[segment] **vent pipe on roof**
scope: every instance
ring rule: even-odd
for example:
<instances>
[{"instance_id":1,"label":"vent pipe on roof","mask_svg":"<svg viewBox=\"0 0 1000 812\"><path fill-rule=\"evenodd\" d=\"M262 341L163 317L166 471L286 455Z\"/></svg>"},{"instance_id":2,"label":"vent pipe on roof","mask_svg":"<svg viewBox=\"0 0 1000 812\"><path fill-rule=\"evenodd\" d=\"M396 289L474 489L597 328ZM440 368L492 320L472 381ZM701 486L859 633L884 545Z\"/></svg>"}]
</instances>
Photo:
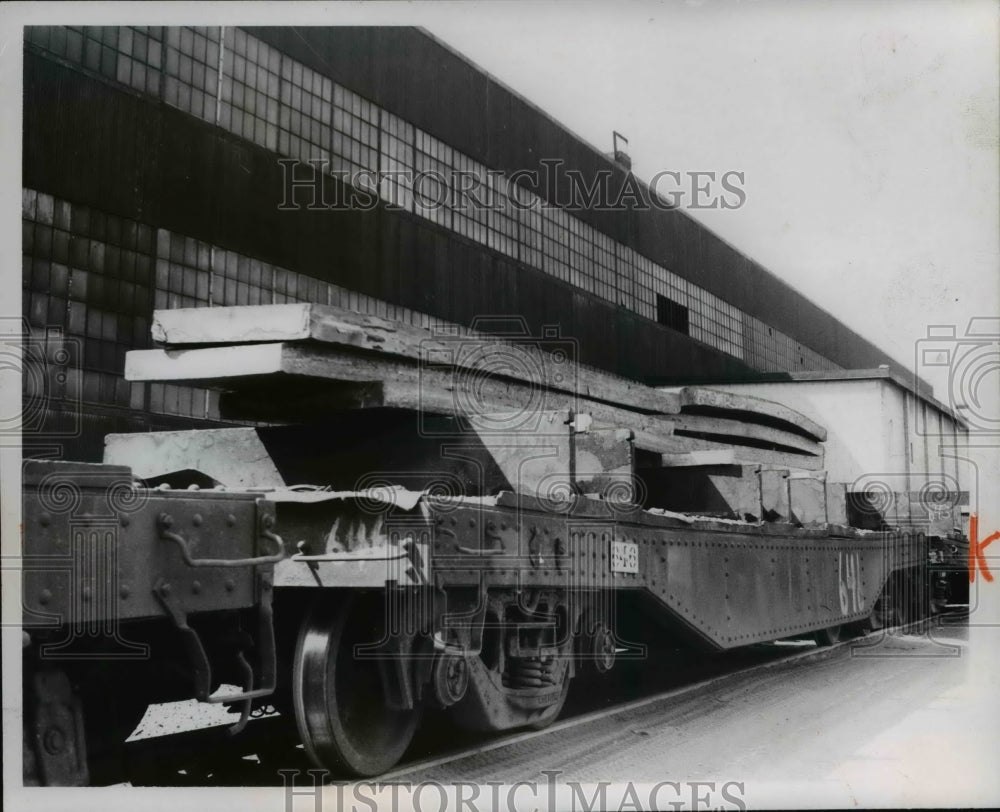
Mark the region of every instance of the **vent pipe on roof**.
<instances>
[{"instance_id":1,"label":"vent pipe on roof","mask_svg":"<svg viewBox=\"0 0 1000 812\"><path fill-rule=\"evenodd\" d=\"M631 159L627 152L628 143L628 139L617 131L613 131L613 152L610 156L614 162L620 165L630 172L633 165Z\"/></svg>"}]
</instances>

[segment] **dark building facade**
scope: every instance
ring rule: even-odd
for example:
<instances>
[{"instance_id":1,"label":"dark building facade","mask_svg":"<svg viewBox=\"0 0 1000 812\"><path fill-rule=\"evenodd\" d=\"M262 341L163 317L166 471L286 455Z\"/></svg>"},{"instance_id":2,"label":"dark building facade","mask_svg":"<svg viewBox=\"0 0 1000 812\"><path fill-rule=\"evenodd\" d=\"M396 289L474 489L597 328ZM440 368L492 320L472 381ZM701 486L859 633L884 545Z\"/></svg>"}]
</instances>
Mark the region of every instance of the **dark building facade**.
<instances>
[{"instance_id":1,"label":"dark building facade","mask_svg":"<svg viewBox=\"0 0 1000 812\"><path fill-rule=\"evenodd\" d=\"M588 182L609 172L611 188L625 183L629 173L433 37L415 28L277 28L27 27L24 58L23 273L24 315L34 341L50 360L47 380L26 376L27 441L79 459L99 459L105 433L218 423L217 393L181 386L127 383L122 376L126 350L150 346L149 325L153 308L313 301L419 324L471 324L477 316L517 314L534 336L550 324L577 341L579 361L626 377L651 381L745 379L755 374L891 366L905 373L881 351L676 208L637 206L567 208L551 203L572 198L571 173ZM542 198L523 178L551 176L551 159L563 164ZM355 206L338 206L355 189Z\"/></svg>"}]
</instances>

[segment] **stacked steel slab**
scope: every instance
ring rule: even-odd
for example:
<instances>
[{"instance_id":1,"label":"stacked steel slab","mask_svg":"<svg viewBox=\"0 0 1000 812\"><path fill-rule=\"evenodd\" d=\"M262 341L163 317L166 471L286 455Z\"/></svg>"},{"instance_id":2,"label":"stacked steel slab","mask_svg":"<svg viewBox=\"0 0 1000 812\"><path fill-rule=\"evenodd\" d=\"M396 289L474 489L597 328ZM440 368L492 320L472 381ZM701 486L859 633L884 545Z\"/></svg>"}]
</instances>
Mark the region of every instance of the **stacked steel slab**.
<instances>
[{"instance_id":1,"label":"stacked steel slab","mask_svg":"<svg viewBox=\"0 0 1000 812\"><path fill-rule=\"evenodd\" d=\"M605 492L610 479L640 476L644 493L629 495L647 506L743 518L812 522L843 519L826 515L827 488L822 470L825 429L803 415L771 401L699 387L656 389L575 363L573 342L554 331L541 337L526 336L498 322L495 333L474 332L451 325L430 329L368 316L338 307L312 304L156 310L151 333L162 348L128 353L125 378L138 381L181 382L222 389L222 415L229 419L284 423L314 421L327 414L360 409L403 409L460 423L477 439L504 473L509 487L537 492L544 477L550 477L564 456L575 493ZM555 464L525 466L525 458L543 435L554 443ZM814 490L824 504L794 494Z\"/></svg>"}]
</instances>

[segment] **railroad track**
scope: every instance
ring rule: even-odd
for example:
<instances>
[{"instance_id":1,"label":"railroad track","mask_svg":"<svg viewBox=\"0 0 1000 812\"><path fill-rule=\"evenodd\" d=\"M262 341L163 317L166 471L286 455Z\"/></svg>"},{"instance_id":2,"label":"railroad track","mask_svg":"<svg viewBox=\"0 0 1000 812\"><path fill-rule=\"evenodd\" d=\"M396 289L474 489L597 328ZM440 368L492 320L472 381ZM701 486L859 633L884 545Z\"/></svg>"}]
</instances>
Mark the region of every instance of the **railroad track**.
<instances>
[{"instance_id":1,"label":"railroad track","mask_svg":"<svg viewBox=\"0 0 1000 812\"><path fill-rule=\"evenodd\" d=\"M846 646L862 644L867 638L856 638L823 648L806 641L783 641L712 654L661 652L650 662L621 664L612 672L613 678L589 685L581 681L570 694L560 720L542 731L521 731L503 735L475 733L456 728L443 719L428 718L401 763L378 781L411 781L443 765L580 726L612 714L638 709L650 704L691 699L699 693L739 682L763 671L812 660L818 661L833 657ZM300 744L292 720L277 714L252 720L240 736L230 736L225 725L149 737L126 743L122 763L99 765L94 778L103 783L168 786L281 786L280 770L314 770ZM931 625L961 625L967 616L960 608L941 616L874 633L906 634L923 631Z\"/></svg>"}]
</instances>

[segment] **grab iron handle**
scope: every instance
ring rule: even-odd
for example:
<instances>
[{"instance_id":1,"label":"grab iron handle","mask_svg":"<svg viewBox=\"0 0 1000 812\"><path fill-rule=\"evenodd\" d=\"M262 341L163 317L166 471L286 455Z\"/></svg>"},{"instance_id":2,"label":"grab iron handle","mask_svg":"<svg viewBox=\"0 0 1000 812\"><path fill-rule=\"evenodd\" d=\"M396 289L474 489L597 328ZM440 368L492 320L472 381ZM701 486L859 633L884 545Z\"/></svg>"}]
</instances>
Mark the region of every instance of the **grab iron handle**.
<instances>
[{"instance_id":1,"label":"grab iron handle","mask_svg":"<svg viewBox=\"0 0 1000 812\"><path fill-rule=\"evenodd\" d=\"M168 513L160 513L157 522L161 538L174 542L179 547L185 564L191 567L223 567L234 568L273 564L285 559L284 545L281 537L272 530L274 519L269 515L264 516L261 521L261 535L273 543L277 547L277 552L267 555L247 558L229 559L193 558L188 541L184 537L170 529L173 525L173 519Z\"/></svg>"}]
</instances>

